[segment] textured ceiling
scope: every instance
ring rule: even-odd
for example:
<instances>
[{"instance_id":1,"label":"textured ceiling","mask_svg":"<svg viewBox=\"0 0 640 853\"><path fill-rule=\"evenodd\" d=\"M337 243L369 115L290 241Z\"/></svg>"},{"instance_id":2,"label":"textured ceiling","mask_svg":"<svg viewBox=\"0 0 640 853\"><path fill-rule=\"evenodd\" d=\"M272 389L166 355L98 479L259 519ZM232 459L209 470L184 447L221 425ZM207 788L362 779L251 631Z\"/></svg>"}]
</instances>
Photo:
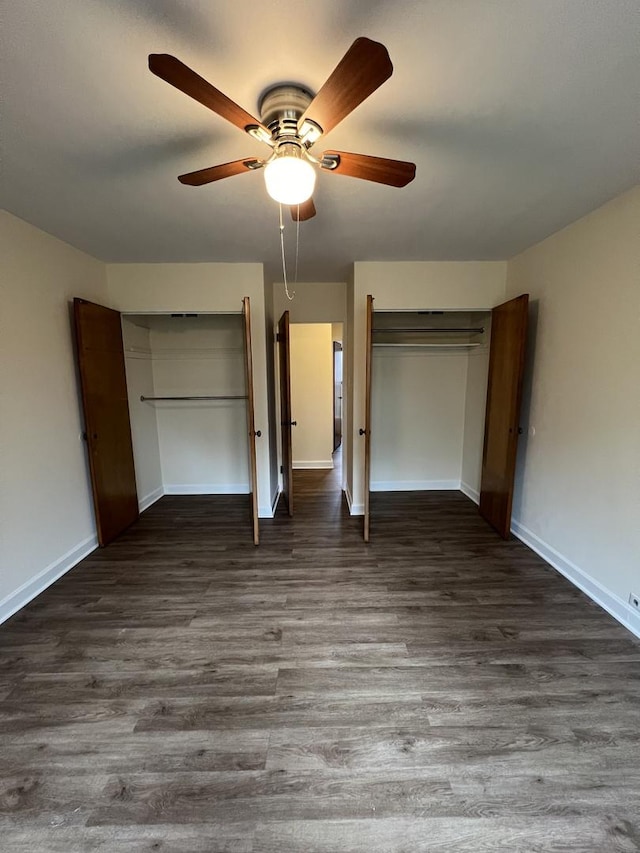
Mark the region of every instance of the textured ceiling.
<instances>
[{"instance_id":1,"label":"textured ceiling","mask_svg":"<svg viewBox=\"0 0 640 853\"><path fill-rule=\"evenodd\" d=\"M343 0L238 3L209 0L22 0L5 5L0 70L3 92L2 207L105 261L253 261L266 263L269 277L280 279L277 205L267 197L261 173L249 173L201 188L181 186L177 174L248 156L262 156L269 150L147 71L147 55L154 51L174 54L252 113L262 90L278 81L297 81L317 91L357 35L384 42L394 64L394 75L317 146L415 161L416 181L399 190L327 173L320 173L315 197L318 216L300 227L300 281L342 280L353 260L504 259L518 252L638 182L640 159L640 5L637 0ZM286 232L292 267L295 229Z\"/></svg>"}]
</instances>

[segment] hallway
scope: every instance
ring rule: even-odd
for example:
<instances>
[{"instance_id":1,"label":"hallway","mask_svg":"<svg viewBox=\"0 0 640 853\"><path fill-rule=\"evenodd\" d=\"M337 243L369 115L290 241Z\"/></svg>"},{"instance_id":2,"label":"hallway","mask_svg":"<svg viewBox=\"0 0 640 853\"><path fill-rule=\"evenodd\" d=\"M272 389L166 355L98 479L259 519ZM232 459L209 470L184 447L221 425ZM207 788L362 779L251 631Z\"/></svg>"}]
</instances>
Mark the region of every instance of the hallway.
<instances>
[{"instance_id":1,"label":"hallway","mask_svg":"<svg viewBox=\"0 0 640 853\"><path fill-rule=\"evenodd\" d=\"M296 515L292 520L280 509L275 520L261 524L261 546L250 545L246 497L164 497L115 543L97 551L0 628L0 822L3 848L12 853L155 850L188 853L420 853L498 851L631 851L640 849L639 799L640 643L520 543L500 541L479 517L475 506L458 492L373 494L372 544L361 541L362 519L349 517L335 471L295 471Z\"/></svg>"}]
</instances>

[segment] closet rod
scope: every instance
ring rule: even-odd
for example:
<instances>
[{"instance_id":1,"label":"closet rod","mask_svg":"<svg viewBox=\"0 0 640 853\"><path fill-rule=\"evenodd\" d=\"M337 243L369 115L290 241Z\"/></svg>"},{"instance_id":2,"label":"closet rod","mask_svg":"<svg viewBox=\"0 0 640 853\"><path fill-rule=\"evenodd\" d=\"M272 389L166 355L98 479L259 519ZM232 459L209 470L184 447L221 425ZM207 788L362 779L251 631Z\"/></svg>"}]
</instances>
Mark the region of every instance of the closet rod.
<instances>
[{"instance_id":1,"label":"closet rod","mask_svg":"<svg viewBox=\"0 0 640 853\"><path fill-rule=\"evenodd\" d=\"M185 400L189 401L200 400L233 400L235 399L244 400L248 399L246 395L220 395L198 396L168 396L152 397L141 395L140 397L140 401L180 401Z\"/></svg>"},{"instance_id":2,"label":"closet rod","mask_svg":"<svg viewBox=\"0 0 640 853\"><path fill-rule=\"evenodd\" d=\"M484 333L484 327L472 328L462 328L458 327L454 328L441 328L407 327L395 327L393 328L375 328L371 331L375 333L416 333L429 332L452 333Z\"/></svg>"}]
</instances>

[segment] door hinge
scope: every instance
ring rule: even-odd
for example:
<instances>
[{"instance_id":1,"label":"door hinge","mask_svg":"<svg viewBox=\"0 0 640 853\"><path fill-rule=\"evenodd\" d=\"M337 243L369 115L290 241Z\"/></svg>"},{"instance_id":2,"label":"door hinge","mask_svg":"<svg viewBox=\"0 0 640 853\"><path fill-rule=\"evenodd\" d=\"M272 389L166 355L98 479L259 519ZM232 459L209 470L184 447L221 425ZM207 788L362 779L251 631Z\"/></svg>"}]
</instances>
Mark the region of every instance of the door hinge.
<instances>
[{"instance_id":1,"label":"door hinge","mask_svg":"<svg viewBox=\"0 0 640 853\"><path fill-rule=\"evenodd\" d=\"M280 472L281 474L284 473L283 467L281 464L280 468Z\"/></svg>"},{"instance_id":2,"label":"door hinge","mask_svg":"<svg viewBox=\"0 0 640 853\"><path fill-rule=\"evenodd\" d=\"M283 337L279 334L281 333L276 333L275 337L275 341L278 343L281 342L282 338Z\"/></svg>"}]
</instances>

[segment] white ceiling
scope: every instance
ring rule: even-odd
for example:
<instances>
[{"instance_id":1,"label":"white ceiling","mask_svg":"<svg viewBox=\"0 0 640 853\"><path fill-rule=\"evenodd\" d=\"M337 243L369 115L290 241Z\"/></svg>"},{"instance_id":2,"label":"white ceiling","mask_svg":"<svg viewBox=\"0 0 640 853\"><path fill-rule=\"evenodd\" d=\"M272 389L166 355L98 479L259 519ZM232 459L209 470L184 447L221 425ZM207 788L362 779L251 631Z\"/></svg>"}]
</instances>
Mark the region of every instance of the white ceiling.
<instances>
[{"instance_id":1,"label":"white ceiling","mask_svg":"<svg viewBox=\"0 0 640 853\"><path fill-rule=\"evenodd\" d=\"M338 175L320 173L315 197L318 216L300 227L300 281L342 280L353 260L504 259L534 243L638 182L640 171L640 9L639 0L262 0L250 4L212 0L24 0L5 4L0 69L3 91L3 208L105 261L263 261L271 278L280 279L277 205L267 197L261 173L249 173L197 189L178 184L177 174L248 156L262 156L269 150L147 71L148 53L171 52L252 113L261 92L274 82L297 81L317 91L356 36L364 35L388 46L395 75L317 146L415 161L418 176L406 189L394 189ZM287 228L292 266L295 229Z\"/></svg>"}]
</instances>

